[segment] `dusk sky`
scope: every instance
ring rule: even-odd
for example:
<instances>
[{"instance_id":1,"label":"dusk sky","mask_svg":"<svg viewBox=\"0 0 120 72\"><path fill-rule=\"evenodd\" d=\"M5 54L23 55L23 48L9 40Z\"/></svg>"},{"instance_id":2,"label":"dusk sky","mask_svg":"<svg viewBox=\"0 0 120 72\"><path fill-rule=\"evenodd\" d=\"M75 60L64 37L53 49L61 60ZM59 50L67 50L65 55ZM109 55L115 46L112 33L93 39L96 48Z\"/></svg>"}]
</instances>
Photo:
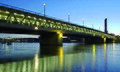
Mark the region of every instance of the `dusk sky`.
<instances>
[{"instance_id":1,"label":"dusk sky","mask_svg":"<svg viewBox=\"0 0 120 72\"><path fill-rule=\"evenodd\" d=\"M55 17L56 19L60 19L66 21L68 21L68 13L70 13L70 22L80 25L83 25L83 21L84 21L84 25L87 27L94 28L99 30L104 31L104 19L107 18L108 18L108 31L109 33L113 33L117 35L120 35L120 0L0 0L0 3L6 4L17 7L27 9L25 10L29 10L43 14L44 13L44 9L43 5L45 2L46 6L46 15L50 16L51 17Z\"/></svg>"}]
</instances>

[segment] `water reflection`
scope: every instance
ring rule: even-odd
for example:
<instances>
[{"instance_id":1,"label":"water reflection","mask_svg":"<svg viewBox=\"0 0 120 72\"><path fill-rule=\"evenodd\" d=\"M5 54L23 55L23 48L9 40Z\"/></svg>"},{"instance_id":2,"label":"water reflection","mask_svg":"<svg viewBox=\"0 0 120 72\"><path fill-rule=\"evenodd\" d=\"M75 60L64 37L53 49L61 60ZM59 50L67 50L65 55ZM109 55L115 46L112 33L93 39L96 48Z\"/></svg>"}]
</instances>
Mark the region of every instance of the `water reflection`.
<instances>
[{"instance_id":1,"label":"water reflection","mask_svg":"<svg viewBox=\"0 0 120 72\"><path fill-rule=\"evenodd\" d=\"M112 45L113 50L115 50L116 46L114 42Z\"/></svg>"},{"instance_id":2,"label":"water reflection","mask_svg":"<svg viewBox=\"0 0 120 72\"><path fill-rule=\"evenodd\" d=\"M6 42L5 44L1 44L2 47L0 48L7 50L13 49L14 47L14 43L13 43L10 45L9 46Z\"/></svg>"},{"instance_id":3,"label":"water reflection","mask_svg":"<svg viewBox=\"0 0 120 72\"><path fill-rule=\"evenodd\" d=\"M62 46L40 46L40 56L50 56L59 55L63 55L63 50Z\"/></svg>"},{"instance_id":4,"label":"water reflection","mask_svg":"<svg viewBox=\"0 0 120 72\"><path fill-rule=\"evenodd\" d=\"M35 59L34 57L35 63L35 70L34 68L35 71L33 72L38 72L39 62L39 54L35 54Z\"/></svg>"},{"instance_id":5,"label":"water reflection","mask_svg":"<svg viewBox=\"0 0 120 72\"><path fill-rule=\"evenodd\" d=\"M106 47L107 49L106 44L105 42L104 45L104 57L106 62L106 57L107 53L105 52L107 52Z\"/></svg>"},{"instance_id":6,"label":"water reflection","mask_svg":"<svg viewBox=\"0 0 120 72\"><path fill-rule=\"evenodd\" d=\"M107 45L108 44L104 43L104 64L105 70L103 71L107 72Z\"/></svg>"},{"instance_id":7,"label":"water reflection","mask_svg":"<svg viewBox=\"0 0 120 72\"><path fill-rule=\"evenodd\" d=\"M96 53L96 45L94 43L92 46L92 70L94 70L95 65Z\"/></svg>"},{"instance_id":8,"label":"water reflection","mask_svg":"<svg viewBox=\"0 0 120 72\"><path fill-rule=\"evenodd\" d=\"M92 54L93 60L95 60L96 52L96 45L94 43L92 46Z\"/></svg>"},{"instance_id":9,"label":"water reflection","mask_svg":"<svg viewBox=\"0 0 120 72\"><path fill-rule=\"evenodd\" d=\"M42 50L36 49L30 48L25 48L22 53L25 52L24 55L25 57L31 56L34 55L31 59L29 58L22 60L11 62L1 63L0 66L0 72L118 72L120 71L119 68L120 64L119 61L120 57L119 55L120 53L117 51L116 50L120 50L119 48L120 44L119 45L113 44L100 44L86 45L76 44L71 46L70 44L66 44L66 47L65 44L62 48L62 46L41 46L40 49ZM109 55L111 54L109 53L113 51L114 47L115 47L115 54L119 54L117 55L118 56L114 55L115 58L113 60L113 56ZM16 51L17 46L15 49L16 44L15 42L13 50ZM35 52L32 55L28 52L26 51ZM20 57L25 58L23 57L21 56L21 52L19 55L19 59ZM27 44L32 46L35 44ZM8 46L8 51L10 48L10 46ZM1 49L5 49L6 50L5 48L1 48ZM5 44L4 46L6 47ZM113 49L111 49L112 47ZM17 50L19 50L18 48ZM25 56L26 54L27 56Z\"/></svg>"},{"instance_id":10,"label":"water reflection","mask_svg":"<svg viewBox=\"0 0 120 72\"><path fill-rule=\"evenodd\" d=\"M6 43L4 44L0 44L0 63L12 62L24 60L29 59L33 59L34 55L34 53L35 53L37 48L36 48L32 50L32 48L29 48L29 43L28 46L27 44L28 48L25 47L26 44L25 43L23 47L22 44L23 43L15 43L15 46L13 42L11 45L9 45ZM32 45L32 44L31 43L31 45ZM38 50L37 49L37 51L38 51ZM32 51L32 52L31 53L31 51Z\"/></svg>"},{"instance_id":11,"label":"water reflection","mask_svg":"<svg viewBox=\"0 0 120 72\"><path fill-rule=\"evenodd\" d=\"M0 63L4 61L4 59L1 58L1 56L4 57L10 56L12 53L10 52L14 51L14 49L13 44L9 45L6 43L4 44L0 44ZM5 61L6 61L7 60L5 60Z\"/></svg>"}]
</instances>

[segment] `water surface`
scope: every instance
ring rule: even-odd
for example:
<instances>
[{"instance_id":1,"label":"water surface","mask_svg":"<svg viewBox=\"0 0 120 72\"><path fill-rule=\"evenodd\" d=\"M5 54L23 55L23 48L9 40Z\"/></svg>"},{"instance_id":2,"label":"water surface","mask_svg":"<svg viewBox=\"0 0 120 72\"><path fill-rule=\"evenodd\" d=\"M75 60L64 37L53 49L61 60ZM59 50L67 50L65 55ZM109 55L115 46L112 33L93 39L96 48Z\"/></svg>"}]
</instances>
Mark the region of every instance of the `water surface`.
<instances>
[{"instance_id":1,"label":"water surface","mask_svg":"<svg viewBox=\"0 0 120 72\"><path fill-rule=\"evenodd\" d=\"M119 43L101 44L95 44L87 45L75 43L64 43L63 46L43 46L39 47L39 43L12 43L12 45L2 44L0 44L0 72L120 72L120 68L119 70L120 64L120 45Z\"/></svg>"}]
</instances>

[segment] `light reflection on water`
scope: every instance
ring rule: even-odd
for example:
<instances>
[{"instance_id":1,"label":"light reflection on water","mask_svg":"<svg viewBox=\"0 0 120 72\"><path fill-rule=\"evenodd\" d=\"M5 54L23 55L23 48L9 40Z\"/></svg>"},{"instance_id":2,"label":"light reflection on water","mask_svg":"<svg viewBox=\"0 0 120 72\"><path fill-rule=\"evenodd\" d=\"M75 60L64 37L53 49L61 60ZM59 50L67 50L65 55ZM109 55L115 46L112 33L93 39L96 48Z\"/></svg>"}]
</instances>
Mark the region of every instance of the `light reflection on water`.
<instances>
[{"instance_id":1,"label":"light reflection on water","mask_svg":"<svg viewBox=\"0 0 120 72\"><path fill-rule=\"evenodd\" d=\"M87 45L71 43L64 43L63 46L41 46L41 51L39 48L39 43L13 43L12 45L0 44L0 72L120 72L119 68L120 64L120 60L119 62L120 56L120 44L115 43L107 44L97 44Z\"/></svg>"}]
</instances>

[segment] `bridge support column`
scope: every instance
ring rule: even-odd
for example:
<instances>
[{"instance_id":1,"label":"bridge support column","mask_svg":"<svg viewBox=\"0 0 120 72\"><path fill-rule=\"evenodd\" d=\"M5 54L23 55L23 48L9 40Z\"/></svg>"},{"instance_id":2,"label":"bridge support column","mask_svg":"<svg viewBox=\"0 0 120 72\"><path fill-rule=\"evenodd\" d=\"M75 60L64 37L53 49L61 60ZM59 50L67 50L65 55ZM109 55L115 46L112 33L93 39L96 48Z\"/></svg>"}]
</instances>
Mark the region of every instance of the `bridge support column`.
<instances>
[{"instance_id":1,"label":"bridge support column","mask_svg":"<svg viewBox=\"0 0 120 72\"><path fill-rule=\"evenodd\" d=\"M47 46L51 45L52 46L61 46L62 44L62 33L43 33L42 35L41 33L40 41L40 45Z\"/></svg>"}]
</instances>

